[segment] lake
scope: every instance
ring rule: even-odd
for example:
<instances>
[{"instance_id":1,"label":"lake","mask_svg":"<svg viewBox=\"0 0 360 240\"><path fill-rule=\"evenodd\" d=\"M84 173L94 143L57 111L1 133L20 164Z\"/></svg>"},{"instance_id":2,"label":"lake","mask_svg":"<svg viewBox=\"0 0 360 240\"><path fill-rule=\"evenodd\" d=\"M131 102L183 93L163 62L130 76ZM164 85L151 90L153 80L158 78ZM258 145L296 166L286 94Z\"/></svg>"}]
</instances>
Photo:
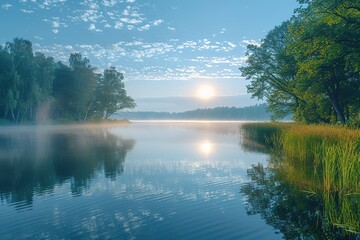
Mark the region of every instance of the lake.
<instances>
[{"instance_id":1,"label":"lake","mask_svg":"<svg viewBox=\"0 0 360 240\"><path fill-rule=\"evenodd\" d=\"M239 122L135 122L129 125L96 127L72 126L0 128L0 239L228 239L285 239L305 238L320 239L327 235L333 237L345 237L342 232L321 222L323 210L322 200L290 185L277 175L275 163L280 157L254 144L245 143L242 139ZM347 238L357 238L347 234Z\"/></svg>"}]
</instances>

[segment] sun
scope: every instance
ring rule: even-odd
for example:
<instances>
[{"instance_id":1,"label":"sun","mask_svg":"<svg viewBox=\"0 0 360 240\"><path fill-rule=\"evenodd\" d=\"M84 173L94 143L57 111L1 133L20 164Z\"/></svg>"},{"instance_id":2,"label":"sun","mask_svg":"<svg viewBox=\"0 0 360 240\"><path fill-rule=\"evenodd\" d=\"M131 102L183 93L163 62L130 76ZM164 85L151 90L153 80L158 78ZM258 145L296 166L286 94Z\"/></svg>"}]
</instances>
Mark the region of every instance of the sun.
<instances>
[{"instance_id":1,"label":"sun","mask_svg":"<svg viewBox=\"0 0 360 240\"><path fill-rule=\"evenodd\" d=\"M203 85L199 87L197 92L197 96L202 99L205 100L207 100L213 97L214 97L215 93L215 91L213 87L209 85Z\"/></svg>"}]
</instances>

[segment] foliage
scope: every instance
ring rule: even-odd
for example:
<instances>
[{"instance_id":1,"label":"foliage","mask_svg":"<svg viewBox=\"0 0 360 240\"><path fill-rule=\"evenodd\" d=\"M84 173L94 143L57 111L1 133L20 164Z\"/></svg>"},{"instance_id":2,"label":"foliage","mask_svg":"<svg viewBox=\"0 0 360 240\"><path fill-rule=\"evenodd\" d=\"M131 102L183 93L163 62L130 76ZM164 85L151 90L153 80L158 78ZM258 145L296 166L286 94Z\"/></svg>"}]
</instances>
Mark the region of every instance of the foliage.
<instances>
[{"instance_id":1,"label":"foliage","mask_svg":"<svg viewBox=\"0 0 360 240\"><path fill-rule=\"evenodd\" d=\"M112 114L120 109L131 108L135 106L134 100L127 95L124 84L122 74L118 72L112 67L105 71L104 75L95 73L95 69L90 65L90 61L86 58L83 58L80 53L72 53L69 58L69 67L61 62L55 63L53 57L48 57L39 52L33 53L31 42L20 38L15 38L12 42L8 42L4 47L0 46L0 119L4 122L8 122L21 123L27 121L44 121L50 118L57 119L66 119L84 122L88 119L102 117L107 118ZM114 74L122 77L109 78L109 72ZM102 111L95 110L95 106L101 106ZM103 84L105 80L110 84Z\"/></svg>"},{"instance_id":2,"label":"foliage","mask_svg":"<svg viewBox=\"0 0 360 240\"><path fill-rule=\"evenodd\" d=\"M296 12L295 16L270 32L262 41L260 46L249 45L247 66L240 69L245 77L252 80L248 90L255 97L266 98L275 117L280 117L286 113L292 112L295 120L310 123L334 123L339 122L343 124L357 117L360 107L360 2L350 0L298 0L302 5Z\"/></svg>"},{"instance_id":3,"label":"foliage","mask_svg":"<svg viewBox=\"0 0 360 240\"><path fill-rule=\"evenodd\" d=\"M96 81L96 77L94 71L94 70L90 64L90 62L87 58L83 58L80 53L72 53L69 59L71 70L72 68L73 81L72 85L74 94L73 98L75 110L76 119L80 122L85 122L87 118L89 111L94 100L94 93Z\"/></svg>"},{"instance_id":4,"label":"foliage","mask_svg":"<svg viewBox=\"0 0 360 240\"><path fill-rule=\"evenodd\" d=\"M270 110L272 110L275 118L282 118L293 112L301 100L296 94L294 88L296 85L295 75L296 71L296 65L292 56L286 55L287 43L286 34L288 30L289 22L284 22L281 26L277 27L268 33L266 37L262 42L260 46L253 45L249 45L247 53L248 58L247 63L249 64L245 67L240 68L242 75L247 79L251 79L250 85L247 86L248 92L259 99L263 99L266 98L269 105Z\"/></svg>"},{"instance_id":5,"label":"foliage","mask_svg":"<svg viewBox=\"0 0 360 240\"><path fill-rule=\"evenodd\" d=\"M103 117L104 119L108 119L110 115L121 109L134 108L136 105L134 101L131 97L127 95L124 84L122 80L124 79L123 74L117 71L113 66L103 71L105 72L98 78L98 82L95 93L95 98L96 98L94 107L97 112L99 116Z\"/></svg>"}]
</instances>

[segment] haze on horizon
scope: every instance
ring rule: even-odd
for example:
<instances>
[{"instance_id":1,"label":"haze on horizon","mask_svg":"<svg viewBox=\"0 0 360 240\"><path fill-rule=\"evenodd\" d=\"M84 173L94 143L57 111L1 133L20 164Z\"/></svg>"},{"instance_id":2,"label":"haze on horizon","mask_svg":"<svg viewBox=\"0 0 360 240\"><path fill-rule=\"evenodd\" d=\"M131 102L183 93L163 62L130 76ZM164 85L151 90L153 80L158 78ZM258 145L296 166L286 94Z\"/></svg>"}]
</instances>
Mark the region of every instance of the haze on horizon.
<instances>
[{"instance_id":1,"label":"haze on horizon","mask_svg":"<svg viewBox=\"0 0 360 240\"><path fill-rule=\"evenodd\" d=\"M197 99L193 108L218 106L222 104L229 106L245 106L257 103L256 99L250 99L250 95L246 95L246 83L238 70L246 61L245 51L248 44L257 44L274 27L290 17L298 4L295 0L276 0L272 1L258 0L193 1L187 0L166 1L162 0L149 1L141 0L86 0L80 1L58 0L2 0L0 10L0 27L2 31L0 38L0 45L17 37L30 40L33 44L34 52L39 51L67 64L70 52L79 52L90 60L92 65L99 67L99 71L111 66L124 73L127 92L136 100L139 99L138 107L133 110L148 110L181 111L191 97ZM199 93L201 86L209 86L214 92L205 97ZM166 100L176 97L178 104Z\"/></svg>"}]
</instances>

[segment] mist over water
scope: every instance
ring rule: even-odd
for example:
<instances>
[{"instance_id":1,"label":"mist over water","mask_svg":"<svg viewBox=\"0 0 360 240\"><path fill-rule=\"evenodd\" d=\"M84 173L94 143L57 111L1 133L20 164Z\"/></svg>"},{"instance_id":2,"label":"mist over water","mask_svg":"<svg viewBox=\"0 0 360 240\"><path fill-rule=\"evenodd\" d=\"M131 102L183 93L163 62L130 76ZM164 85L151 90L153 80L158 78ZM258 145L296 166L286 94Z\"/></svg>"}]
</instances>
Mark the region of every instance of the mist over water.
<instances>
[{"instance_id":1,"label":"mist over water","mask_svg":"<svg viewBox=\"0 0 360 240\"><path fill-rule=\"evenodd\" d=\"M138 122L129 125L96 127L92 126L72 126L5 128L0 129L0 210L2 217L0 221L0 236L5 239L106 239L110 238L131 239L236 239L245 237L249 239L275 239L281 237L258 216L248 216L245 207L246 201L239 191L243 184L249 182L247 171L254 164L260 163L266 165L267 155L243 150L240 146L239 122Z\"/></svg>"}]
</instances>

